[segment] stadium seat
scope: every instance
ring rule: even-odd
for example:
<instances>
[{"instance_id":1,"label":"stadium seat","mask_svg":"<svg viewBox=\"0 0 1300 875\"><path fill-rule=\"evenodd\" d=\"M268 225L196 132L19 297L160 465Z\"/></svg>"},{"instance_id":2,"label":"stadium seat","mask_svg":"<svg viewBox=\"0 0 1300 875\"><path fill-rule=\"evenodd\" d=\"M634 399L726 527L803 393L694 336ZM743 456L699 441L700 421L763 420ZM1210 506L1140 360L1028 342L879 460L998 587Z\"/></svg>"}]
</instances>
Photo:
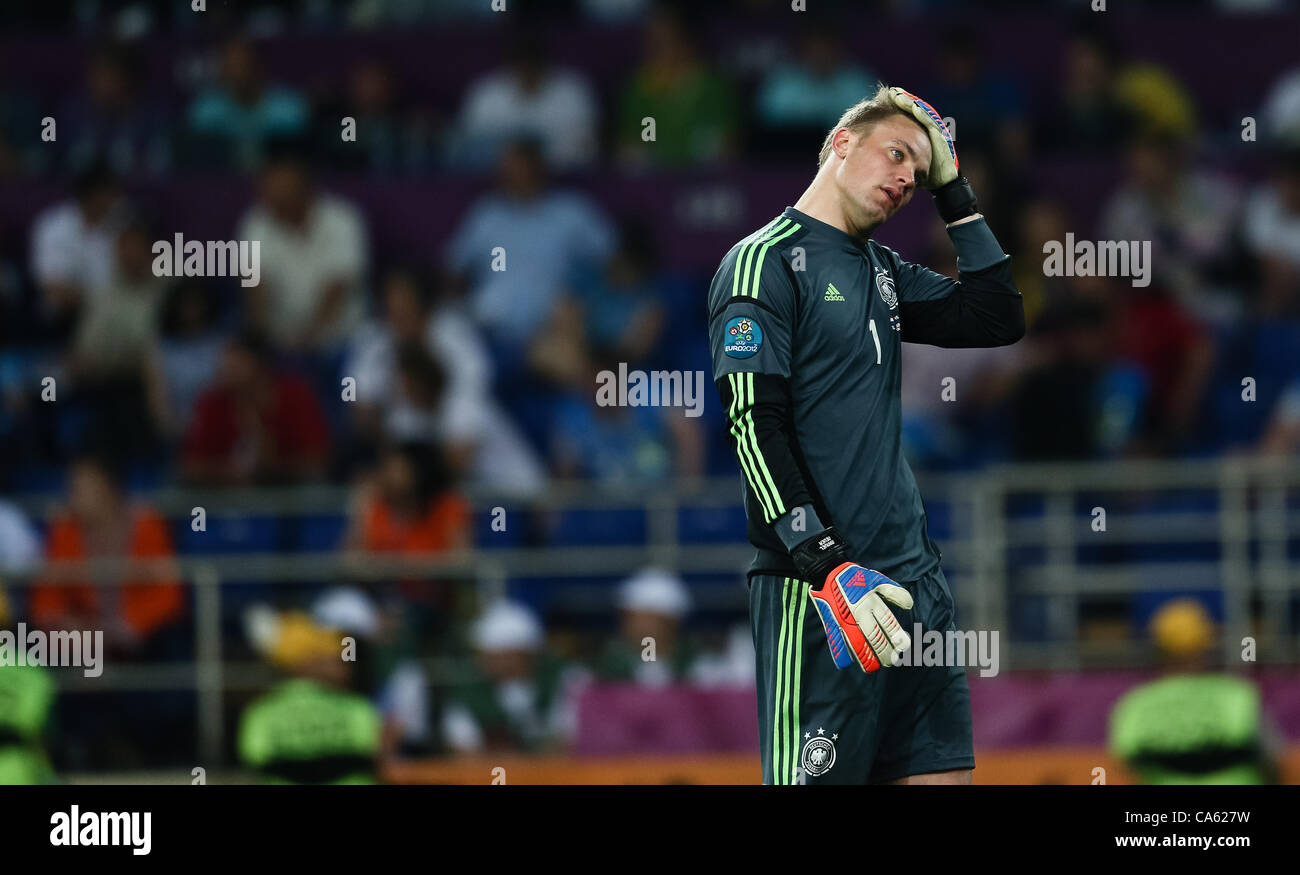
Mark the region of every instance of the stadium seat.
<instances>
[{"instance_id":1,"label":"stadium seat","mask_svg":"<svg viewBox=\"0 0 1300 875\"><path fill-rule=\"evenodd\" d=\"M925 511L927 516L929 536L934 539L942 539L950 537L952 533L952 506L946 501L932 499L925 501Z\"/></svg>"},{"instance_id":2,"label":"stadium seat","mask_svg":"<svg viewBox=\"0 0 1300 875\"><path fill-rule=\"evenodd\" d=\"M31 465L15 466L10 473L10 490L15 494L33 493L60 494L64 490L66 478L65 472L62 466L33 464Z\"/></svg>"},{"instance_id":3,"label":"stadium seat","mask_svg":"<svg viewBox=\"0 0 1300 875\"><path fill-rule=\"evenodd\" d=\"M506 508L505 529L493 530L494 515L490 509L474 513L473 518L473 538L475 547L483 550L516 548L524 546L525 536L528 526L522 510L512 514L512 508Z\"/></svg>"},{"instance_id":4,"label":"stadium seat","mask_svg":"<svg viewBox=\"0 0 1300 875\"><path fill-rule=\"evenodd\" d=\"M208 515L206 522L206 531L194 531L187 516L180 521L180 536L178 540L180 552L188 554L227 554L273 552L281 548L281 520L274 516L220 516Z\"/></svg>"},{"instance_id":5,"label":"stadium seat","mask_svg":"<svg viewBox=\"0 0 1300 875\"><path fill-rule=\"evenodd\" d=\"M148 493L164 487L167 483L167 477L168 471L160 465L137 464L130 468L126 476L126 490L131 493Z\"/></svg>"},{"instance_id":6,"label":"stadium seat","mask_svg":"<svg viewBox=\"0 0 1300 875\"><path fill-rule=\"evenodd\" d=\"M561 514L551 540L553 546L605 546L643 543L647 536L645 511L638 508L626 509L570 510Z\"/></svg>"},{"instance_id":7,"label":"stadium seat","mask_svg":"<svg viewBox=\"0 0 1300 875\"><path fill-rule=\"evenodd\" d=\"M683 508L678 515L678 536L681 543L686 544L727 543L744 542L746 538L746 518L744 509L737 504L733 506L701 508L693 507Z\"/></svg>"},{"instance_id":8,"label":"stadium seat","mask_svg":"<svg viewBox=\"0 0 1300 875\"><path fill-rule=\"evenodd\" d=\"M296 532L297 551L310 553L334 551L341 547L349 520L342 514L304 516L293 521Z\"/></svg>"}]
</instances>

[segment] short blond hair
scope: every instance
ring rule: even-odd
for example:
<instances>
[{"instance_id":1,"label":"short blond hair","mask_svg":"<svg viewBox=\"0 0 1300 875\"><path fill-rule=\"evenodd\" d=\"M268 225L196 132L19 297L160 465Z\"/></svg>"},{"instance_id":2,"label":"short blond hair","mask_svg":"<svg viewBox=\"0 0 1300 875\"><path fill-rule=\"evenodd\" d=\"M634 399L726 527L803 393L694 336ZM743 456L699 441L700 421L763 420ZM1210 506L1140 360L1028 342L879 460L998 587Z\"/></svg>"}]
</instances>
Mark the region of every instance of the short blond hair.
<instances>
[{"instance_id":1,"label":"short blond hair","mask_svg":"<svg viewBox=\"0 0 1300 875\"><path fill-rule=\"evenodd\" d=\"M913 117L896 106L888 93L889 86L882 82L878 82L876 92L870 97L863 100L847 109L836 124L827 134L819 154L818 167L823 166L830 154L835 133L842 128L847 128L856 135L865 135L880 121L896 114L912 119Z\"/></svg>"}]
</instances>

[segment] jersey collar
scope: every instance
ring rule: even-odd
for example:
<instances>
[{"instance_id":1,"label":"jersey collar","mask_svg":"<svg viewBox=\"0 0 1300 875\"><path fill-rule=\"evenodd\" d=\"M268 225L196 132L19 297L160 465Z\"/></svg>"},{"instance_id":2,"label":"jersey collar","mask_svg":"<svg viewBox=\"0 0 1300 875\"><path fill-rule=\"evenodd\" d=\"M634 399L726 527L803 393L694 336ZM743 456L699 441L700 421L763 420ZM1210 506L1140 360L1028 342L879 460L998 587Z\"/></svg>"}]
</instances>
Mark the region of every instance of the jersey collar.
<instances>
[{"instance_id":1,"label":"jersey collar","mask_svg":"<svg viewBox=\"0 0 1300 875\"><path fill-rule=\"evenodd\" d=\"M858 254L866 254L868 242L855 237L837 228L810 216L796 209L792 206L787 206L783 212L783 217L791 219L800 223L811 232L819 234L829 240L833 240L848 250Z\"/></svg>"}]
</instances>

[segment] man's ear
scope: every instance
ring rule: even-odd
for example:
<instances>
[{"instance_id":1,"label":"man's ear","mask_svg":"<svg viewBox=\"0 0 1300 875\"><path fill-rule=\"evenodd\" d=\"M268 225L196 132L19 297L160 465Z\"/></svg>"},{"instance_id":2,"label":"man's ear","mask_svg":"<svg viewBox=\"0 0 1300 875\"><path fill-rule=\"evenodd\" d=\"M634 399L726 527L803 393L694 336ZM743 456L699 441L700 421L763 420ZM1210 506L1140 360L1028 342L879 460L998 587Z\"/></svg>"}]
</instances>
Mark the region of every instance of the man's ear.
<instances>
[{"instance_id":1,"label":"man's ear","mask_svg":"<svg viewBox=\"0 0 1300 875\"><path fill-rule=\"evenodd\" d=\"M852 139L855 135L849 128L842 128L836 132L832 142L832 148L838 157L844 159Z\"/></svg>"}]
</instances>

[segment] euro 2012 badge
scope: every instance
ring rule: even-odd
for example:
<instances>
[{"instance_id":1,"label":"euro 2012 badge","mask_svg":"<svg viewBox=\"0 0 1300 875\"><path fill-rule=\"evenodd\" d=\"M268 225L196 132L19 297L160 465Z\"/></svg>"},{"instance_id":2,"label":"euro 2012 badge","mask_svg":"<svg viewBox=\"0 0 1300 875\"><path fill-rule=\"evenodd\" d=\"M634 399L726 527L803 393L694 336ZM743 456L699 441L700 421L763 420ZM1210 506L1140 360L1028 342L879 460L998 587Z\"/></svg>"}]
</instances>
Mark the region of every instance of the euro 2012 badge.
<instances>
[{"instance_id":1,"label":"euro 2012 badge","mask_svg":"<svg viewBox=\"0 0 1300 875\"><path fill-rule=\"evenodd\" d=\"M726 355L735 358L749 358L756 354L762 346L763 340L762 330L757 322L750 317L737 317L730 320L726 326L726 335L724 339L724 351Z\"/></svg>"}]
</instances>

